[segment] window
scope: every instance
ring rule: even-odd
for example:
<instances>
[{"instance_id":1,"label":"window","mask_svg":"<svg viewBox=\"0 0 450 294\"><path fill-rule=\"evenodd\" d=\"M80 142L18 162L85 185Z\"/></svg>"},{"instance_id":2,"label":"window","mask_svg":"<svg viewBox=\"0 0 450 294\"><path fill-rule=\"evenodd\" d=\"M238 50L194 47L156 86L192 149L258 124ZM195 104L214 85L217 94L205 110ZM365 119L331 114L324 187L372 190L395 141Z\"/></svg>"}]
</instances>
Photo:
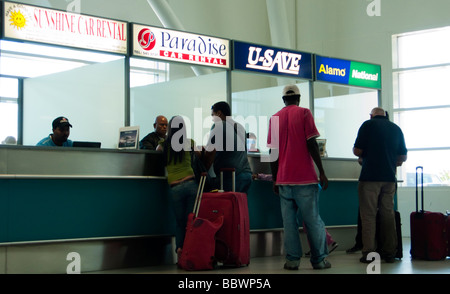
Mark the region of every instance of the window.
<instances>
[{"instance_id":1,"label":"window","mask_svg":"<svg viewBox=\"0 0 450 294\"><path fill-rule=\"evenodd\" d=\"M16 141L18 138L18 132L17 128L18 124L18 107L19 87L19 83L18 79L12 78L0 77L0 138L0 142L6 141L5 138L12 136Z\"/></svg>"},{"instance_id":2,"label":"window","mask_svg":"<svg viewBox=\"0 0 450 294\"><path fill-rule=\"evenodd\" d=\"M394 100L393 119L403 130L408 151L408 159L399 171L399 177L403 182L402 186L415 186L415 166L424 166L424 185L431 186L450 185L450 137L446 129L450 122L450 93L449 89L450 71L450 27L442 28L397 35L393 35L393 70Z\"/></svg>"},{"instance_id":3,"label":"window","mask_svg":"<svg viewBox=\"0 0 450 294\"><path fill-rule=\"evenodd\" d=\"M125 68L125 57L120 55L47 45L0 40L0 77L6 78L0 81L0 143L7 136L14 136L20 144L33 146L40 140L51 132L51 121L56 117L63 115L68 117L74 127L70 135L71 140L90 141L102 141L102 147L112 148L117 144L116 131L124 125ZM92 128L93 123L103 132L98 132ZM97 109L102 109L100 116Z\"/></svg>"}]
</instances>

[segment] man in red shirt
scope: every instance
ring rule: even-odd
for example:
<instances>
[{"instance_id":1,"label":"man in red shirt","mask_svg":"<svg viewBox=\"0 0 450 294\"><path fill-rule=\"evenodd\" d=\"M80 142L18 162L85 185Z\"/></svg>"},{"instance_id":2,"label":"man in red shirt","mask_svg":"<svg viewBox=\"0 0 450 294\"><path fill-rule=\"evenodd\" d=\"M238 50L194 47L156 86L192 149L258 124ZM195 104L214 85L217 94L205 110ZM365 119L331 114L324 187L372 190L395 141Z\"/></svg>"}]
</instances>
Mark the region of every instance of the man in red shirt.
<instances>
[{"instance_id":1,"label":"man in red shirt","mask_svg":"<svg viewBox=\"0 0 450 294\"><path fill-rule=\"evenodd\" d=\"M297 215L300 211L307 229L307 234L311 249L311 256L310 261L314 269L321 269L330 268L331 264L324 258L329 255L326 240L325 226L319 214L319 184L325 190L328 186L328 180L323 169L318 146L316 139L320 135L315 125L311 110L300 107L300 91L296 85L287 85L283 91L283 100L286 106L272 117L269 125L268 146L272 152L278 152L278 160L271 163L275 194L279 194L284 228L284 246L286 253L285 269L293 270L298 269L303 252L298 232L299 225ZM314 166L314 162L319 170L319 177L318 179ZM272 132L277 135L272 138Z\"/></svg>"}]
</instances>

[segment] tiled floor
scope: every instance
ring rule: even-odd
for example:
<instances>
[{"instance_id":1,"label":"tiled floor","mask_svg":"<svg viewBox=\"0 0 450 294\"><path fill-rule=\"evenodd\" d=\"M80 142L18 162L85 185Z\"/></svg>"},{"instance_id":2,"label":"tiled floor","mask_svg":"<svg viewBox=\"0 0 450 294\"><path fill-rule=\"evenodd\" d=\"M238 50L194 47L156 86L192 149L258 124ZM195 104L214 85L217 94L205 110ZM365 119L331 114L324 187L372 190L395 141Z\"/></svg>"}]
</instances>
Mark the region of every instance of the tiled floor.
<instances>
[{"instance_id":1,"label":"tiled floor","mask_svg":"<svg viewBox=\"0 0 450 294\"><path fill-rule=\"evenodd\" d=\"M92 273L111 274L206 274L231 274L235 275L242 274L361 274L372 273L379 269L379 273L384 274L450 274L450 257L444 260L438 261L411 260L409 252L410 248L410 240L404 237L403 244L404 256L402 260L398 260L393 263L386 263L383 261L377 265L373 264L364 264L359 261L361 256L360 252L353 254L346 254L344 247L331 253L328 259L332 265L331 269L321 270L313 270L307 258L303 258L298 271L283 270L284 260L283 256L268 257L252 258L249 266L238 268L221 268L211 271L188 272L183 270L178 269L176 265L169 265L146 267L94 272Z\"/></svg>"}]
</instances>

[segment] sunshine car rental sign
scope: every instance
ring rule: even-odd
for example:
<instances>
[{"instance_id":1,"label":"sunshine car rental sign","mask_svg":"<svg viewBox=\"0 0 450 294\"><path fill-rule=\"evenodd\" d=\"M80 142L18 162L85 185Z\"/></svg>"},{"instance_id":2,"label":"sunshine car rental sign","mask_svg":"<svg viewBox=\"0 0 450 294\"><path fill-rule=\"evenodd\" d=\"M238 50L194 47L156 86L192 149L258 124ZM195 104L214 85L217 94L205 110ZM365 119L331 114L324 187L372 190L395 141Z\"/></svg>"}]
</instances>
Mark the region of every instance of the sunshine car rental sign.
<instances>
[{"instance_id":1,"label":"sunshine car rental sign","mask_svg":"<svg viewBox=\"0 0 450 294\"><path fill-rule=\"evenodd\" d=\"M123 54L127 54L128 49L127 44L127 23L119 21L102 18L98 18L70 12L49 9L16 3L4 2L4 7L2 20L4 31L4 37L13 39L59 45L94 50Z\"/></svg>"}]
</instances>

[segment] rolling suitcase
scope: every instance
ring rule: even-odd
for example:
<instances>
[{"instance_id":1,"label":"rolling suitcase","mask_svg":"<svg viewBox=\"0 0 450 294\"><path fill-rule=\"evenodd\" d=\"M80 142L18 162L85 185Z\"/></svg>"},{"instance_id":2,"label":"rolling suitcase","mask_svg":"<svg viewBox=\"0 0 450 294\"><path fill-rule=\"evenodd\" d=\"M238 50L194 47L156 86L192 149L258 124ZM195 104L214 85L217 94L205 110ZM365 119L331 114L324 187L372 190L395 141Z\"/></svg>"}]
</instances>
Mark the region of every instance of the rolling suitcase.
<instances>
[{"instance_id":1,"label":"rolling suitcase","mask_svg":"<svg viewBox=\"0 0 450 294\"><path fill-rule=\"evenodd\" d=\"M396 253L395 258L402 259L403 257L403 247L402 236L401 221L401 217L399 212L397 211L395 211L395 219L397 238L397 249Z\"/></svg>"},{"instance_id":2,"label":"rolling suitcase","mask_svg":"<svg viewBox=\"0 0 450 294\"><path fill-rule=\"evenodd\" d=\"M446 232L446 218L444 214L437 212L424 211L423 171L423 167L419 166L416 169L416 211L411 213L410 217L411 241L411 248L410 253L412 258L416 259L433 260L440 260L446 258L448 251L445 230ZM422 210L419 211L418 198L418 170L421 170L421 200Z\"/></svg>"},{"instance_id":3,"label":"rolling suitcase","mask_svg":"<svg viewBox=\"0 0 450 294\"><path fill-rule=\"evenodd\" d=\"M223 224L217 233L216 238L216 243L215 258L225 266L235 266L237 267L250 264L250 254L249 219L247 196L245 193L234 192L235 188L235 171L231 168L232 176L232 187L233 192L222 192L222 190L218 192L204 193L201 208L198 216L206 219L213 220L219 217L223 217ZM221 190L223 187L223 174L225 169L221 171Z\"/></svg>"},{"instance_id":4,"label":"rolling suitcase","mask_svg":"<svg viewBox=\"0 0 450 294\"><path fill-rule=\"evenodd\" d=\"M191 271L198 270L210 270L216 268L217 262L214 256L215 252L215 237L218 231L221 227L223 223L223 217L219 216L212 221L198 216L198 212L201 204L203 191L206 179L206 175L202 175L199 186L194 207L194 211L188 215L188 219L185 238L181 254L178 261L178 266L183 269Z\"/></svg>"},{"instance_id":5,"label":"rolling suitcase","mask_svg":"<svg viewBox=\"0 0 450 294\"><path fill-rule=\"evenodd\" d=\"M401 219L400 214L398 211L394 211L395 215L395 221L397 240L397 245L396 252L394 258L401 259L403 258L403 247L402 238L401 223ZM376 221L376 236L377 244L381 244L380 219L379 214L377 214ZM378 253L382 253L380 249L376 248Z\"/></svg>"}]
</instances>

